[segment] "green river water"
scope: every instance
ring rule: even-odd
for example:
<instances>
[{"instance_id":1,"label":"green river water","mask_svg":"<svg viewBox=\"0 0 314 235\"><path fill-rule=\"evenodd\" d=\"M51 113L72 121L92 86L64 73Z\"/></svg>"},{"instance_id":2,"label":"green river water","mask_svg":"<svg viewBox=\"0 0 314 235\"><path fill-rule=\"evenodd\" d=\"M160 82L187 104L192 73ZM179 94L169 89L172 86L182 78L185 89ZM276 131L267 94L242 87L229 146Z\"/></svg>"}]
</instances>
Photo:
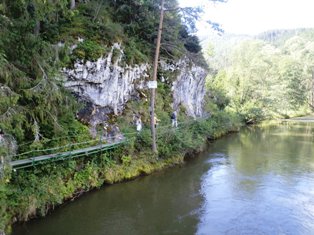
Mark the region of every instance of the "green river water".
<instances>
[{"instance_id":1,"label":"green river water","mask_svg":"<svg viewBox=\"0 0 314 235\"><path fill-rule=\"evenodd\" d=\"M205 234L211 235L222 234L283 235L314 234L314 124L303 123L272 126L266 128L250 127L222 138L209 145L207 150L181 167L174 168L148 176L139 178L133 181L104 187L84 195L76 201L68 203L55 210L47 217L14 226L13 235L113 235L188 234Z\"/></svg>"}]
</instances>

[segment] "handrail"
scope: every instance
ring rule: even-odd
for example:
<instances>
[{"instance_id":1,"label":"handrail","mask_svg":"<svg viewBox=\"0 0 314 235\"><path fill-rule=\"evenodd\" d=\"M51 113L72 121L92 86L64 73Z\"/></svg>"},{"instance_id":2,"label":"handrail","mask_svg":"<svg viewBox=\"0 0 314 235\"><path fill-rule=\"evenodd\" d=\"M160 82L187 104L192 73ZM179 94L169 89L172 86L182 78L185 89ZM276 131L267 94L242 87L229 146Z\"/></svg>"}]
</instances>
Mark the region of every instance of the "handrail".
<instances>
[{"instance_id":1,"label":"handrail","mask_svg":"<svg viewBox=\"0 0 314 235\"><path fill-rule=\"evenodd\" d=\"M69 155L71 158L79 156L81 154L85 155L88 154L94 154L100 151L101 150L106 150L114 148L126 142L126 139L123 139L123 140L116 142L108 144L100 144L80 149L63 152L58 153L39 156L18 160L12 161L9 163L13 169L19 169L34 166L40 164L40 162L46 161L48 160L53 161L62 160L62 158L68 158Z\"/></svg>"},{"instance_id":2,"label":"handrail","mask_svg":"<svg viewBox=\"0 0 314 235\"><path fill-rule=\"evenodd\" d=\"M117 135L103 138L101 135L99 139L90 140L78 143L73 143L48 149L33 150L12 156L13 157L19 157L27 155L27 154L44 152L62 149L63 148L67 148L80 145L89 144L95 142L99 143L96 145L83 148L62 152L48 154L24 159L14 160L9 163L13 169L19 169L28 167L33 166L39 164L44 161L50 160L55 161L65 157L71 156L71 158L80 156L82 153L83 155L90 154L94 154L104 150L113 148L127 141L138 134L138 132L131 132L122 134L125 136L129 136L129 137L117 142L104 144L103 141L106 140L106 141L117 138L122 135ZM175 128L175 130L179 130L185 127L184 124L191 123L196 121L208 119L207 118L201 118L193 119L178 123L179 127ZM157 128L161 131L161 135L173 130L170 125L164 125Z\"/></svg>"}]
</instances>

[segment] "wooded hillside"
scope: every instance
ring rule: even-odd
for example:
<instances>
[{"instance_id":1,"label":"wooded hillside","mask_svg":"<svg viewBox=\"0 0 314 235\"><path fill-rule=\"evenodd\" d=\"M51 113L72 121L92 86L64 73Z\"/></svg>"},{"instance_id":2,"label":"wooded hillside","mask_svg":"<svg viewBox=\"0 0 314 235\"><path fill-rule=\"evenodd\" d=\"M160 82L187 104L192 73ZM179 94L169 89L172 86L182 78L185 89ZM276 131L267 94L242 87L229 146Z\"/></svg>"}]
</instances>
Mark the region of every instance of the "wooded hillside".
<instances>
[{"instance_id":1,"label":"wooded hillside","mask_svg":"<svg viewBox=\"0 0 314 235\"><path fill-rule=\"evenodd\" d=\"M62 87L63 82L60 73L62 67L71 67L76 60L94 60L107 53L113 43L121 43L124 50L124 60L126 64L151 63L155 46L159 16L159 1L126 0L104 1L97 0L87 1L76 1L60 0L56 1L18 0L3 0L0 5L0 128L15 138L19 144L25 142L32 141L34 146L26 145L18 150L22 151L27 150L29 146L34 148L45 144L43 140L69 135L75 132L79 134L87 134L86 129L75 118L75 112L80 108L73 96ZM166 12L161 47L161 57L170 61L175 60L190 52L196 55L200 53L201 48L196 36L191 36L188 32L188 27L182 23L177 1L166 1L165 7L172 10Z\"/></svg>"},{"instance_id":2,"label":"wooded hillside","mask_svg":"<svg viewBox=\"0 0 314 235\"><path fill-rule=\"evenodd\" d=\"M287 117L308 112L313 108L313 91L314 49L314 31L310 29L302 29L298 30L282 30L266 32L256 37L249 38L245 37L240 38L226 35L222 41L228 50L227 52L221 49L215 51L215 48L219 48L219 41L213 41L210 52L213 54L209 58L209 62L213 69L213 77L208 81L208 85L212 90L212 98L218 102L221 107L225 107L241 114L248 123L256 122L266 118L281 117ZM239 43L234 43L235 38Z\"/></svg>"}]
</instances>

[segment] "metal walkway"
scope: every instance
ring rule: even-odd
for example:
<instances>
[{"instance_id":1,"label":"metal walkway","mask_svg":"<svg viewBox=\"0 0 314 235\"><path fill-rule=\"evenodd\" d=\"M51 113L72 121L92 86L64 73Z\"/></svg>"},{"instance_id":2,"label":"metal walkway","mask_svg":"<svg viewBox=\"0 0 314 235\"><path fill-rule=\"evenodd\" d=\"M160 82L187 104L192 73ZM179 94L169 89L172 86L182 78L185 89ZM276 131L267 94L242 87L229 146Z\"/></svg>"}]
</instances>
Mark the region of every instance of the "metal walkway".
<instances>
[{"instance_id":1,"label":"metal walkway","mask_svg":"<svg viewBox=\"0 0 314 235\"><path fill-rule=\"evenodd\" d=\"M52 162L71 158L77 158L75 157L85 156L107 150L115 148L122 144L126 142L126 140L122 140L117 142L109 144L101 144L94 146L89 147L75 150L52 154L45 155L34 157L29 158L21 160L16 160L9 163L13 169L19 169L26 168L38 165L43 163L44 162L48 161Z\"/></svg>"},{"instance_id":2,"label":"metal walkway","mask_svg":"<svg viewBox=\"0 0 314 235\"><path fill-rule=\"evenodd\" d=\"M124 133L124 137L122 140L121 138L116 141L117 136L112 137L103 139L102 138L84 142L78 143L73 143L68 145L56 147L49 149L45 149L33 150L15 155L14 157L22 160L15 160L10 162L9 164L14 170L20 169L27 168L42 164L63 160L79 157L86 156L108 150L118 147L132 138L133 138L139 133L135 132L130 133ZM178 123L182 126L175 129L176 131L183 127L185 124L189 124L198 121L207 119L207 117L203 117ZM161 133L175 130L169 124L158 128ZM67 151L61 151L65 147L72 147L78 149ZM85 144L94 145L92 146L77 148L80 144ZM48 154L42 154L48 151L57 151L59 152ZM103 144L102 141L107 141L110 140L116 142ZM26 156L31 154L35 154L38 156L32 157Z\"/></svg>"}]
</instances>

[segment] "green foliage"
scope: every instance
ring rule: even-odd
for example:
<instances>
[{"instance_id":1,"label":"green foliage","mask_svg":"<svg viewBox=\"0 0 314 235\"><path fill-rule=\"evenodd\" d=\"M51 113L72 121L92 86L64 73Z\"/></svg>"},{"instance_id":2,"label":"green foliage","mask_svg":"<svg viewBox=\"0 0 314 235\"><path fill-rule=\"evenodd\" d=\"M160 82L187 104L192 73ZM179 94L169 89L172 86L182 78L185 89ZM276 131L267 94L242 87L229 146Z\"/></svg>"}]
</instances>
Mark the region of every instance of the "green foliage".
<instances>
[{"instance_id":1,"label":"green foliage","mask_svg":"<svg viewBox=\"0 0 314 235\"><path fill-rule=\"evenodd\" d=\"M159 157L165 159L177 154L182 154L184 155L189 152L202 149L203 146L207 139L214 139L219 137L227 132L237 130L241 124L239 117L229 113L223 112L217 112L207 119L201 120L189 120L179 123L178 129L168 129L160 130L158 135L158 139L157 146L158 144Z\"/></svg>"},{"instance_id":2,"label":"green foliage","mask_svg":"<svg viewBox=\"0 0 314 235\"><path fill-rule=\"evenodd\" d=\"M71 161L56 164L52 163L48 165L38 167L29 171L25 170L19 170L12 175L11 183L3 191L2 184L0 184L0 196L2 192L6 197L0 197L6 201L0 205L6 207L0 209L3 216L0 225L3 226L14 217L20 221L25 221L31 218L46 215L48 211L65 201L79 196L83 193L91 189L100 187L104 182L111 183L131 179L142 174L148 174L152 172L175 164L182 163L183 159L182 156L174 156L166 161L156 161L156 159L151 159L145 155L142 155L136 159L132 158L128 155L121 155L122 164L121 165L111 160L109 155L105 154L103 155L96 155L91 158L86 158L85 160Z\"/></svg>"},{"instance_id":3,"label":"green foliage","mask_svg":"<svg viewBox=\"0 0 314 235\"><path fill-rule=\"evenodd\" d=\"M273 117L295 115L301 111L309 110L308 103L310 103L311 91L311 76L313 65L314 41L303 33L299 35L283 36L285 39L268 42L257 40L244 41L232 49L233 53L224 60L233 62L227 64L214 76L208 81L210 92L210 100L220 108L227 108L232 111L240 114L246 122L251 123L259 122L260 120Z\"/></svg>"},{"instance_id":4,"label":"green foliage","mask_svg":"<svg viewBox=\"0 0 314 235\"><path fill-rule=\"evenodd\" d=\"M10 216L7 212L8 208L7 200L9 199L7 193L8 189L7 188L10 181L10 177L11 169L6 165L7 163L4 164L0 164L0 219L1 217L0 224L0 232L6 230L10 220ZM5 156L0 153L0 156ZM0 149L1 151L1 147L0 145Z\"/></svg>"},{"instance_id":5,"label":"green foliage","mask_svg":"<svg viewBox=\"0 0 314 235\"><path fill-rule=\"evenodd\" d=\"M241 108L239 111L240 114L245 122L245 123L250 124L258 123L264 120L266 117L262 108L257 106L260 105L256 102L257 103L251 102L246 102L245 105L241 106Z\"/></svg>"},{"instance_id":6,"label":"green foliage","mask_svg":"<svg viewBox=\"0 0 314 235\"><path fill-rule=\"evenodd\" d=\"M125 53L125 61L129 64L136 64L148 62L148 58L150 58L146 55L150 53L149 52L148 45L143 42L136 40L138 39L132 38L128 38L130 39L126 42ZM147 46L145 49L145 45Z\"/></svg>"},{"instance_id":7,"label":"green foliage","mask_svg":"<svg viewBox=\"0 0 314 235\"><path fill-rule=\"evenodd\" d=\"M28 171L19 171L13 174L11 182L8 186L7 193L10 199L6 202L9 209L9 215L15 215L21 222L36 216L42 216L46 214L48 210L61 203L65 200L76 196L83 192L95 187L100 187L104 182L102 171L108 167L111 164L106 155L96 157L93 161L87 159L86 161L71 161L56 165L54 164L46 165L38 168L30 174Z\"/></svg>"},{"instance_id":8,"label":"green foliage","mask_svg":"<svg viewBox=\"0 0 314 235\"><path fill-rule=\"evenodd\" d=\"M187 50L193 53L197 53L201 51L202 48L201 47L197 36L188 36L184 45Z\"/></svg>"},{"instance_id":9,"label":"green foliage","mask_svg":"<svg viewBox=\"0 0 314 235\"><path fill-rule=\"evenodd\" d=\"M230 103L230 99L227 95L225 89L224 79L226 75L225 71L221 70L216 76L215 79L207 80L206 87L208 91L207 93L205 105L205 110L208 112L212 112L216 110L216 109L220 110L224 110L229 104Z\"/></svg>"},{"instance_id":10,"label":"green foliage","mask_svg":"<svg viewBox=\"0 0 314 235\"><path fill-rule=\"evenodd\" d=\"M77 121L74 114L80 106L72 95L63 88L60 71L62 67L71 66L75 60L94 60L106 54L112 43L120 42L124 49L124 61L130 65L151 62L154 55L160 9L155 1L131 0L103 1L98 0L84 1L76 1L76 9L69 9L69 0L42 1L38 0L5 0L0 3L0 129L17 141L19 153L38 149L37 153L31 152L30 157L40 152L46 154L57 147L59 151L66 151L86 145L70 145L90 140L88 128ZM159 159L150 152L151 140L150 131L146 128L139 134L135 134L135 128L131 125L134 112L140 114L145 127L149 126L148 105L147 95L145 90L136 101L128 103L123 117L117 118L122 131L128 132L129 141L125 147L105 154L57 163L53 163L11 173L9 167L4 177L0 178L0 231L15 219L22 221L38 216L43 216L51 209L68 199L74 198L91 189L99 187L105 182L111 183L133 178L141 174L147 174L174 164L182 163L185 151L192 150L204 141L206 133L199 134L196 132L203 128L188 125L179 132L162 130L158 140L160 151ZM169 11L165 15L161 54L164 58L177 59L189 51L199 58L199 41L186 31L184 36L179 32L183 28L180 15L177 11ZM170 84L162 84L158 89L156 110L161 125L168 125L170 121L169 116L171 109ZM177 1L166 0L166 8L175 9L178 5ZM113 50L113 62L121 55L119 51ZM14 157L21 158L26 156L19 155ZM78 46L73 50L73 44ZM184 114L179 118L186 118ZM185 142L185 134L188 138Z\"/></svg>"},{"instance_id":11,"label":"green foliage","mask_svg":"<svg viewBox=\"0 0 314 235\"><path fill-rule=\"evenodd\" d=\"M74 113L78 107L71 95L62 88L57 61L55 54L55 46L51 44L51 38L47 39L50 34L57 32L45 31L54 24L63 24L59 20L60 17L69 20L68 16L67 1L59 0L55 5L51 3L44 3L41 1L6 1L3 13L7 16L1 21L0 40L0 65L1 69L0 76L0 127L5 133L14 137L22 147L19 148L20 151L26 151L32 148L49 147L52 142L47 145L47 140L53 139L73 131L72 123L76 123L76 127L83 126L75 122ZM96 48L86 48L89 57L99 52L97 50L90 52ZM36 30L39 22L39 31Z\"/></svg>"},{"instance_id":12,"label":"green foliage","mask_svg":"<svg viewBox=\"0 0 314 235\"><path fill-rule=\"evenodd\" d=\"M127 155L128 156L124 155L121 157L122 165L130 165L131 161L132 161L132 157Z\"/></svg>"},{"instance_id":13,"label":"green foliage","mask_svg":"<svg viewBox=\"0 0 314 235\"><path fill-rule=\"evenodd\" d=\"M150 148L152 144L152 142L151 133L149 129L144 129L143 132L142 130L136 140L135 147L137 151L140 151L146 148Z\"/></svg>"},{"instance_id":14,"label":"green foliage","mask_svg":"<svg viewBox=\"0 0 314 235\"><path fill-rule=\"evenodd\" d=\"M85 40L84 42L78 44L77 48L73 51L72 58L75 59L80 59L85 60L94 61L101 57L104 53L105 48L102 46L93 41L89 40Z\"/></svg>"}]
</instances>

